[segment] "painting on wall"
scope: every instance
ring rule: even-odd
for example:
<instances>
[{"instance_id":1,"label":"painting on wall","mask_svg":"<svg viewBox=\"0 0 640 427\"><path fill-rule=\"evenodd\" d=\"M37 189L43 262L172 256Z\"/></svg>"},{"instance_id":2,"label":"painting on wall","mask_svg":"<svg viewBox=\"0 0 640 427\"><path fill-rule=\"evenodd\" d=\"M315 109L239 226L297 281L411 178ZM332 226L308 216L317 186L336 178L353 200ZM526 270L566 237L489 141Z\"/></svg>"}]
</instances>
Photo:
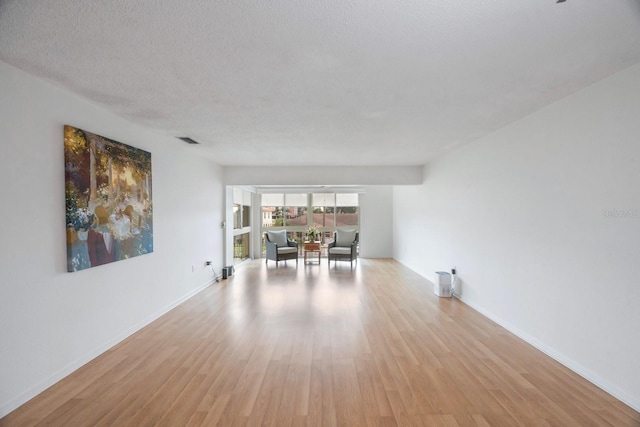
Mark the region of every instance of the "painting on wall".
<instances>
[{"instance_id":1,"label":"painting on wall","mask_svg":"<svg viewBox=\"0 0 640 427\"><path fill-rule=\"evenodd\" d=\"M153 218L151 153L65 124L64 131L67 264L68 272L77 271L146 254L153 252Z\"/></svg>"}]
</instances>

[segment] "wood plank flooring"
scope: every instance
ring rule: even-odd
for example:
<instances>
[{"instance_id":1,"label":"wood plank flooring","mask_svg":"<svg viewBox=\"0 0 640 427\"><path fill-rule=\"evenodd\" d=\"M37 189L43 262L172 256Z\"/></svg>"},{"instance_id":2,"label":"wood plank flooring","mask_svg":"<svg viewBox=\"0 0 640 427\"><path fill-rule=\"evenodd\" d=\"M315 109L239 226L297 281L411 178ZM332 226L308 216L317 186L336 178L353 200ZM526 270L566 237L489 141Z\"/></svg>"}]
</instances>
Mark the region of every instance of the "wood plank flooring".
<instances>
[{"instance_id":1,"label":"wood plank flooring","mask_svg":"<svg viewBox=\"0 0 640 427\"><path fill-rule=\"evenodd\" d=\"M347 262L328 269L325 258L320 266L291 262L278 268L258 259L238 269L235 276L210 287L124 341L6 416L0 426L317 426L640 426L640 414L575 374L457 300L436 298L430 283L393 260L359 260L352 270Z\"/></svg>"}]
</instances>

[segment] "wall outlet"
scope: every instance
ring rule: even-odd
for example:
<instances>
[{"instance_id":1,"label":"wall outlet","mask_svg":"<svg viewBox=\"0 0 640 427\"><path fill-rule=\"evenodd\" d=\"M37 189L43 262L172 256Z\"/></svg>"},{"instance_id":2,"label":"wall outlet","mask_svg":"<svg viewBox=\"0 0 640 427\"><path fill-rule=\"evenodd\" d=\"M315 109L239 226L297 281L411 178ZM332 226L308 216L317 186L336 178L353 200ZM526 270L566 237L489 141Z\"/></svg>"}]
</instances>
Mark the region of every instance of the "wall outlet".
<instances>
[{"instance_id":1,"label":"wall outlet","mask_svg":"<svg viewBox=\"0 0 640 427\"><path fill-rule=\"evenodd\" d=\"M195 272L195 265L192 265L191 268L192 272Z\"/></svg>"}]
</instances>

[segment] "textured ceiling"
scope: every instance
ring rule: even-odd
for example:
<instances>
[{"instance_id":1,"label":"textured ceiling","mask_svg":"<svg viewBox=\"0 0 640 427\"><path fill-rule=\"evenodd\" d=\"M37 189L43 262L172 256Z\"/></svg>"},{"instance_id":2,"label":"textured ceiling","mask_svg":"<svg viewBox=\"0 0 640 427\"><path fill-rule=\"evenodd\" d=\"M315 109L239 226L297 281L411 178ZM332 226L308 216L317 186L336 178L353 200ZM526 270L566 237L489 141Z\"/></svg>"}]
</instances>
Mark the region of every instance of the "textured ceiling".
<instances>
[{"instance_id":1,"label":"textured ceiling","mask_svg":"<svg viewBox=\"0 0 640 427\"><path fill-rule=\"evenodd\" d=\"M556 5L555 0L439 0L328 0L324 1L242 0L122 0L100 1L74 0L0 0L0 59L27 72L52 81L102 105L118 115L170 136L190 136L203 144L189 148L226 165L419 165L457 146L484 135L640 61L640 0L571 0Z\"/></svg>"}]
</instances>

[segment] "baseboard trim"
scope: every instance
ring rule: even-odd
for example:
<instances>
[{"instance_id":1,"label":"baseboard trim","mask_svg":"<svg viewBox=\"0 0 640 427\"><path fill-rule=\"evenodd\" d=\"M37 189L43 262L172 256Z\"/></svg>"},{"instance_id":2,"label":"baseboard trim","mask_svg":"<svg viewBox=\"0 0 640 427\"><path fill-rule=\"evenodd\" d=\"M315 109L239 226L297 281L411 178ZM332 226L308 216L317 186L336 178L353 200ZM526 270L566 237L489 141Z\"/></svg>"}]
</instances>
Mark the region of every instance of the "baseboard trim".
<instances>
[{"instance_id":1,"label":"baseboard trim","mask_svg":"<svg viewBox=\"0 0 640 427\"><path fill-rule=\"evenodd\" d=\"M215 283L215 279L211 279L173 302L124 331L102 345L90 351L83 356L59 370L44 380L33 386L14 398L4 403L0 407L0 418L5 416L75 371L100 355L170 311L179 305Z\"/></svg>"},{"instance_id":2,"label":"baseboard trim","mask_svg":"<svg viewBox=\"0 0 640 427\"><path fill-rule=\"evenodd\" d=\"M462 294L456 292L455 297L459 301L473 309L515 335L553 359L593 384L638 412L640 412L640 400L621 389L565 355L540 341L534 337L515 327L508 322L481 306L467 302ZM422 274L403 262L396 259L396 261L415 272L433 284L436 278L432 276Z\"/></svg>"},{"instance_id":3,"label":"baseboard trim","mask_svg":"<svg viewBox=\"0 0 640 427\"><path fill-rule=\"evenodd\" d=\"M556 361L582 377L607 393L630 407L636 411L640 412L640 400L611 383L580 364L572 360L562 353L548 346L534 337L515 327L508 322L481 306L468 302L461 293L456 292L455 298L520 338ZM401 261L396 259L396 261L413 271L433 284L436 278L434 276L424 275L420 273L411 266Z\"/></svg>"},{"instance_id":4,"label":"baseboard trim","mask_svg":"<svg viewBox=\"0 0 640 427\"><path fill-rule=\"evenodd\" d=\"M590 370L572 360L565 355L548 346L537 339L510 324L503 319L495 315L483 307L470 303L458 297L460 301L515 335L553 359L609 394L640 413L640 401L635 400L634 398L608 381L605 380Z\"/></svg>"}]
</instances>

